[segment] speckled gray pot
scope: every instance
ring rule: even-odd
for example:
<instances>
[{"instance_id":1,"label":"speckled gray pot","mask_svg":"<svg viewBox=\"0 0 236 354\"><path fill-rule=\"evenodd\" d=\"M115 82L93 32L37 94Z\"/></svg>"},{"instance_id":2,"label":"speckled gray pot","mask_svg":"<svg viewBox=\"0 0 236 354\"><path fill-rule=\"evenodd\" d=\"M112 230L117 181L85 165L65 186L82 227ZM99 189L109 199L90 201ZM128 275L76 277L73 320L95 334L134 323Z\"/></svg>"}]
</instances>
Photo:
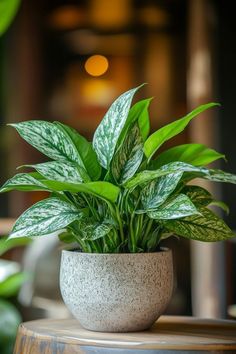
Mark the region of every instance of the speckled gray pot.
<instances>
[{"instance_id":1,"label":"speckled gray pot","mask_svg":"<svg viewBox=\"0 0 236 354\"><path fill-rule=\"evenodd\" d=\"M163 313L171 298L173 287L173 273L172 254L170 250L164 249L162 251L154 253L114 254L91 254L68 251L62 251L61 267L60 274L60 289L65 303L70 311L79 321L84 328L95 331L114 332L123 332L144 330L150 327L158 318Z\"/></svg>"}]
</instances>

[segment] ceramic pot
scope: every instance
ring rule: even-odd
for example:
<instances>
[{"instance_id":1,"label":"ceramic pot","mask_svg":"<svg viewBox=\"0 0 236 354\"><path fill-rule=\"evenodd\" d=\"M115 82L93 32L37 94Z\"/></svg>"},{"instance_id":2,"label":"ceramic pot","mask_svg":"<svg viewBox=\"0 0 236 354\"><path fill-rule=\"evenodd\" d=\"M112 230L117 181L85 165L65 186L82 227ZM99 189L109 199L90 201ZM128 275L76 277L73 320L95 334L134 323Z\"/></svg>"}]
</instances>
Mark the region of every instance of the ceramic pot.
<instances>
[{"instance_id":1,"label":"ceramic pot","mask_svg":"<svg viewBox=\"0 0 236 354\"><path fill-rule=\"evenodd\" d=\"M173 273L172 252L167 249L163 249L159 252L153 253L109 254L91 254L72 251L62 251L61 267L60 272L60 287L62 296L65 303L72 314L81 324L84 328L95 331L110 332L119 332L140 331L149 328L158 318L163 313L171 298L173 287Z\"/></svg>"}]
</instances>

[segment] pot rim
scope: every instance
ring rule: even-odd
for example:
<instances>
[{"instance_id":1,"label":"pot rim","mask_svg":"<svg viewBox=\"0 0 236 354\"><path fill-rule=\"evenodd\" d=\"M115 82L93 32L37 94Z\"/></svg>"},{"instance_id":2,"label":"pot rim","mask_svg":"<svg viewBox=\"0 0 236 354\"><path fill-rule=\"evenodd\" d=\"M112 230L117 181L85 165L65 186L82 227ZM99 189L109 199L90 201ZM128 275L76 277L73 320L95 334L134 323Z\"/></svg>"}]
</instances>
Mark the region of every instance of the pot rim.
<instances>
[{"instance_id":1,"label":"pot rim","mask_svg":"<svg viewBox=\"0 0 236 354\"><path fill-rule=\"evenodd\" d=\"M117 253L91 253L83 252L76 250L62 250L62 253L67 254L87 255L92 256L101 256L99 257L106 256L115 256L117 257L127 255L132 257L133 256L141 255L139 256L149 255L154 255L166 253L172 253L172 251L170 248L164 247L160 247L160 251L152 252L145 252L127 253L121 253L123 252Z\"/></svg>"}]
</instances>

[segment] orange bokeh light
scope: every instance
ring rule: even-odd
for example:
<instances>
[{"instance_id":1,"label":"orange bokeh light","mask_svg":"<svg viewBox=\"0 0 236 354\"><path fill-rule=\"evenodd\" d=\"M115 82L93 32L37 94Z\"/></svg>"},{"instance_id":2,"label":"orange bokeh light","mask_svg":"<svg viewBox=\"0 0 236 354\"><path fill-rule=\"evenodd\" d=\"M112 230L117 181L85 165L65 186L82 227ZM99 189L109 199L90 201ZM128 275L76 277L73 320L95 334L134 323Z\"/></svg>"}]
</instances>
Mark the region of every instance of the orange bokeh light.
<instances>
[{"instance_id":1,"label":"orange bokeh light","mask_svg":"<svg viewBox=\"0 0 236 354\"><path fill-rule=\"evenodd\" d=\"M100 76L104 74L108 69L109 65L108 61L106 57L101 55L94 55L90 57L89 57L85 63L85 69L89 75L90 74L92 76Z\"/></svg>"}]
</instances>

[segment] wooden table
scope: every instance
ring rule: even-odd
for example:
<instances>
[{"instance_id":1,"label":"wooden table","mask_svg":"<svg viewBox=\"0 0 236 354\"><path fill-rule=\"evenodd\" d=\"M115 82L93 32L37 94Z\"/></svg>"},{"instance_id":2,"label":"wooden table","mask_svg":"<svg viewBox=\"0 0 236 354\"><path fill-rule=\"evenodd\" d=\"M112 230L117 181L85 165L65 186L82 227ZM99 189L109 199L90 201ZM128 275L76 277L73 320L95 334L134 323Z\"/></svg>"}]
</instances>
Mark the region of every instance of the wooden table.
<instances>
[{"instance_id":1,"label":"wooden table","mask_svg":"<svg viewBox=\"0 0 236 354\"><path fill-rule=\"evenodd\" d=\"M73 354L81 353L88 354L92 353L101 354L115 354L119 353L128 354L153 354L160 353L164 354L181 353L201 354L206 353L236 353L236 322L232 321L221 321L200 319L189 317L174 317L164 316L148 331L133 333L103 333L88 331L82 328L77 321L72 319L66 320L39 320L24 323L20 325L15 346L14 354Z\"/></svg>"}]
</instances>

